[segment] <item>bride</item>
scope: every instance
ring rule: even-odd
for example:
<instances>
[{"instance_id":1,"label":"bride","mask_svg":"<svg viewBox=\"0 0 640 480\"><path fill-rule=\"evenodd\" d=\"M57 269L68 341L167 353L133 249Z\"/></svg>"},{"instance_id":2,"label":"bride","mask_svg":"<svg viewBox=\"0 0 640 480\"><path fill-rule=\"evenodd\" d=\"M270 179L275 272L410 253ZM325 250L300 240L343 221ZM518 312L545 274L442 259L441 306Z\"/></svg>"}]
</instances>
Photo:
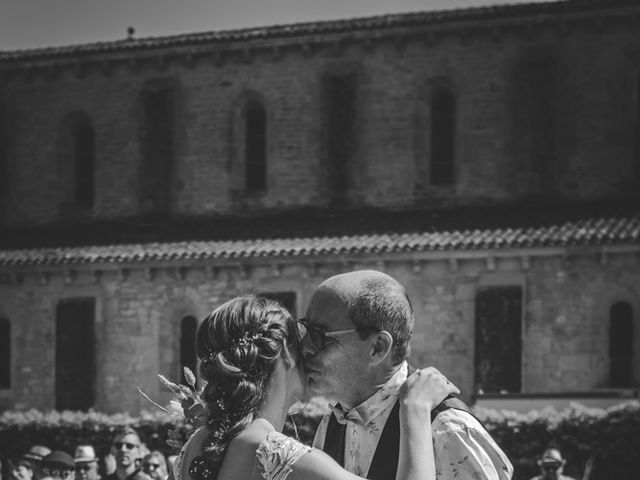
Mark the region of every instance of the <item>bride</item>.
<instances>
[{"instance_id":1,"label":"bride","mask_svg":"<svg viewBox=\"0 0 640 480\"><path fill-rule=\"evenodd\" d=\"M196 348L200 363L199 371L206 384L203 394L207 409L207 424L192 435L175 462L173 474L176 480L244 480L249 479L288 480L356 480L361 478L345 470L324 452L307 446L281 433L290 406L304 397L304 371L300 361L299 344L305 333L285 309L272 300L251 296L244 296L233 299L214 310L199 326L196 336ZM418 371L407 380L400 392L400 412L401 436L397 480L425 480L436 479L432 444L430 410L451 393L460 392L436 370L431 368Z\"/></svg>"}]
</instances>

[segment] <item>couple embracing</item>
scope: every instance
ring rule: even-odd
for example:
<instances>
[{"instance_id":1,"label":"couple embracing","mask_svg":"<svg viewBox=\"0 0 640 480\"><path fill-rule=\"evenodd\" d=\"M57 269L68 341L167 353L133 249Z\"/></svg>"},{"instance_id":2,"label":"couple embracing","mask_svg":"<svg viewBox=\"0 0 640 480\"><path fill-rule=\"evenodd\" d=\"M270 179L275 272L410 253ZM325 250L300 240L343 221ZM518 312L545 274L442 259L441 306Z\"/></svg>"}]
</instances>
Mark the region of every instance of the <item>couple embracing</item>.
<instances>
[{"instance_id":1,"label":"couple embracing","mask_svg":"<svg viewBox=\"0 0 640 480\"><path fill-rule=\"evenodd\" d=\"M238 297L217 308L197 328L196 347L200 362L199 372L207 384L203 393L207 408L207 425L194 433L182 449L174 468L175 480L356 480L362 478L381 480L485 480L509 480L513 471L510 462L483 427L454 395L459 390L434 368L415 370L407 363L414 320L413 310L404 288L388 275L374 271L357 271L331 277L318 286L309 303L304 319L295 321L282 306L270 300L251 296ZM312 448L281 433L290 406L315 394L338 400L320 423Z\"/></svg>"}]
</instances>

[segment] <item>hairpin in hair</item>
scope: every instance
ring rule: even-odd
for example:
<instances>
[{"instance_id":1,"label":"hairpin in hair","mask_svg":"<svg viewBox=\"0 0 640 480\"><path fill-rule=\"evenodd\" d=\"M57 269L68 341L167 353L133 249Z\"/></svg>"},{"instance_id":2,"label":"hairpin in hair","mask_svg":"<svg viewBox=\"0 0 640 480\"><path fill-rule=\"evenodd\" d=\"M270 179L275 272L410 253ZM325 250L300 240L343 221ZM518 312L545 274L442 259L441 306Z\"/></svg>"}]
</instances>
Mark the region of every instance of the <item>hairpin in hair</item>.
<instances>
[{"instance_id":1,"label":"hairpin in hair","mask_svg":"<svg viewBox=\"0 0 640 480\"><path fill-rule=\"evenodd\" d=\"M257 332L252 334L249 332L245 332L242 337L235 341L230 344L226 349L217 351L218 350L211 350L202 360L203 363L207 363L212 361L221 353L227 352L232 349L241 346L245 346L256 343L254 342L263 336L262 334Z\"/></svg>"}]
</instances>

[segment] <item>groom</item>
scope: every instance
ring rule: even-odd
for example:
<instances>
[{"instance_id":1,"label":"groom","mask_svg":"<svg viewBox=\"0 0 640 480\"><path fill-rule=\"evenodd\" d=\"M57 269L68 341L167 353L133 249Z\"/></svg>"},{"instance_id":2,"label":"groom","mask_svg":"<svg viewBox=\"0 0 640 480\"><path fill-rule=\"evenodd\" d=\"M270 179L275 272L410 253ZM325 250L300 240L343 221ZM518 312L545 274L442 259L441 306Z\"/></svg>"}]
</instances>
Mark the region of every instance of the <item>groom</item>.
<instances>
[{"instance_id":1,"label":"groom","mask_svg":"<svg viewBox=\"0 0 640 480\"><path fill-rule=\"evenodd\" d=\"M308 332L303 341L304 360L308 391L311 396L319 395L337 399L339 403L331 407L333 411L322 419L315 436L314 447L323 449L350 472L374 480L394 480L398 461L399 438L398 399L399 388L413 369L406 363L411 349L409 344L414 322L414 313L404 288L396 280L381 272L366 270L336 275L324 281L314 291L303 320ZM450 399L433 411L432 426L437 478L463 480L509 480L514 469L506 456L464 404L456 399Z\"/></svg>"}]
</instances>

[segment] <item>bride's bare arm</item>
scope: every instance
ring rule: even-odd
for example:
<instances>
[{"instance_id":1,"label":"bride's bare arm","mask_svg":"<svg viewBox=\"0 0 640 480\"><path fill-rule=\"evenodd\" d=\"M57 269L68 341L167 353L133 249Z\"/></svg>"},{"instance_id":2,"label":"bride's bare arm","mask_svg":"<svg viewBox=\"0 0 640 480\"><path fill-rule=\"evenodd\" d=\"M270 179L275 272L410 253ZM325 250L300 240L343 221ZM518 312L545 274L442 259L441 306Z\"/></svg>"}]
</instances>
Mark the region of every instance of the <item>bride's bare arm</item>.
<instances>
[{"instance_id":1,"label":"bride's bare arm","mask_svg":"<svg viewBox=\"0 0 640 480\"><path fill-rule=\"evenodd\" d=\"M402 387L400 397L400 422L401 432L398 467L396 480L435 480L435 467L431 429L431 410L451 393L459 393L459 390L434 368L427 368L415 372ZM299 459L292 467L292 471L286 480L361 480L362 478L347 471L337 464L330 456L319 450L314 449Z\"/></svg>"},{"instance_id":2,"label":"bride's bare arm","mask_svg":"<svg viewBox=\"0 0 640 480\"><path fill-rule=\"evenodd\" d=\"M400 395L400 427L401 431L398 469L396 477L397 480L435 480L435 462L431 426L431 410L450 394L460 393L458 389L452 384L435 368L430 367L425 369L416 371L403 385Z\"/></svg>"}]
</instances>

